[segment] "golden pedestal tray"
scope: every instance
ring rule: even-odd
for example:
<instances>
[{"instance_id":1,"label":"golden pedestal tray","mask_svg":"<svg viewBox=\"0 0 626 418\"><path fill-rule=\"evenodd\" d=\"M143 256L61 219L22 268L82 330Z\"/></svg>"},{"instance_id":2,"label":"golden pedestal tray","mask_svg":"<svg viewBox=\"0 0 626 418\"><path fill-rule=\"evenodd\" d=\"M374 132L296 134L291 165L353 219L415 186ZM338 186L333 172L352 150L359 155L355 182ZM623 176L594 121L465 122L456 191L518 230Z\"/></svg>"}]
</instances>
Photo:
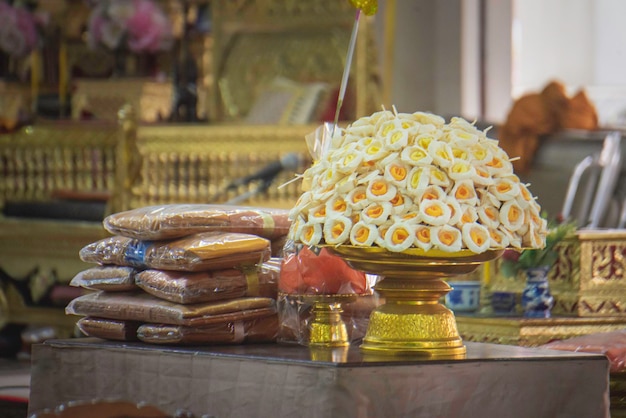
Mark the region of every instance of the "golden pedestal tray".
<instances>
[{"instance_id":1,"label":"golden pedestal tray","mask_svg":"<svg viewBox=\"0 0 626 418\"><path fill-rule=\"evenodd\" d=\"M302 297L305 302L311 303L311 307L312 320L309 327L309 346L330 347L338 347L346 346L350 345L347 327L341 316L343 310L342 303L347 303L355 301L357 296L356 294L350 294L348 295L305 295Z\"/></svg>"},{"instance_id":2,"label":"golden pedestal tray","mask_svg":"<svg viewBox=\"0 0 626 418\"><path fill-rule=\"evenodd\" d=\"M466 250L452 253L435 250L425 252L419 249L412 249L397 253L378 247L328 246L329 251L340 256L353 268L384 277L375 285L375 290L385 298L385 303L376 308L371 314L366 334L360 349L373 354L394 355L410 354L440 359L465 358L466 349L458 332L454 313L439 302L452 288L442 279L463 274L468 274L475 270L481 263L495 259L501 255L502 251L489 251L479 254Z\"/></svg>"},{"instance_id":3,"label":"golden pedestal tray","mask_svg":"<svg viewBox=\"0 0 626 418\"><path fill-rule=\"evenodd\" d=\"M350 338L347 325L342 317L343 309L343 304L356 301L358 294L291 294L281 293L281 295L297 300L310 306L310 321L307 326L308 332L307 345L312 348L325 349L342 347L346 347L350 345Z\"/></svg>"}]
</instances>

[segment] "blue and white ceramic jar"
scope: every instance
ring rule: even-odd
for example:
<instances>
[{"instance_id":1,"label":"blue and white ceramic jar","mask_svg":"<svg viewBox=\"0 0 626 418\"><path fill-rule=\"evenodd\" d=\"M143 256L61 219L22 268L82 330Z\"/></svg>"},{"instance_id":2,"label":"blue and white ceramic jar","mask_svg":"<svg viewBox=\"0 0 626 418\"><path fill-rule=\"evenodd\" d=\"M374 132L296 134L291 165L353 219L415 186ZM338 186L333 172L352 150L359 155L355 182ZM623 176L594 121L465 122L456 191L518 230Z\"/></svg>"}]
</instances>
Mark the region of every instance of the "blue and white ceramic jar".
<instances>
[{"instance_id":1,"label":"blue and white ceramic jar","mask_svg":"<svg viewBox=\"0 0 626 418\"><path fill-rule=\"evenodd\" d=\"M549 266L530 268L526 270L526 285L522 293L522 305L525 317L534 318L547 318L551 317L551 310L554 304L554 299L550 292L548 278Z\"/></svg>"},{"instance_id":2,"label":"blue and white ceramic jar","mask_svg":"<svg viewBox=\"0 0 626 418\"><path fill-rule=\"evenodd\" d=\"M461 312L475 312L479 307L481 283L480 281L454 281L452 282L448 282L452 289L445 297L445 304L450 310Z\"/></svg>"}]
</instances>

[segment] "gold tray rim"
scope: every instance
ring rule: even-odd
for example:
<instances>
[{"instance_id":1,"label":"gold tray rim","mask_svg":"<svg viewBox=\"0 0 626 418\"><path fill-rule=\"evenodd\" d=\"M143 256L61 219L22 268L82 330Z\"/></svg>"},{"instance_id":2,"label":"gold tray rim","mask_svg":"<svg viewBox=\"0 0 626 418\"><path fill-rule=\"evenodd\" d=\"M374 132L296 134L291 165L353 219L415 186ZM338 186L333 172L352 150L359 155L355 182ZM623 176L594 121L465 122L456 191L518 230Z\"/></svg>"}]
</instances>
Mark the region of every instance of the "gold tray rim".
<instances>
[{"instance_id":1,"label":"gold tray rim","mask_svg":"<svg viewBox=\"0 0 626 418\"><path fill-rule=\"evenodd\" d=\"M439 260L462 259L466 260L479 259L494 259L500 256L506 249L490 249L481 253L476 253L468 249L455 252L448 252L437 249L433 249L426 251L420 248L412 248L399 252L393 252L381 247L365 247L350 245L339 245L321 244L317 246L334 251L336 255L343 256L371 254L372 255L381 255L392 256L396 254L400 257L406 257L417 258L427 260Z\"/></svg>"}]
</instances>

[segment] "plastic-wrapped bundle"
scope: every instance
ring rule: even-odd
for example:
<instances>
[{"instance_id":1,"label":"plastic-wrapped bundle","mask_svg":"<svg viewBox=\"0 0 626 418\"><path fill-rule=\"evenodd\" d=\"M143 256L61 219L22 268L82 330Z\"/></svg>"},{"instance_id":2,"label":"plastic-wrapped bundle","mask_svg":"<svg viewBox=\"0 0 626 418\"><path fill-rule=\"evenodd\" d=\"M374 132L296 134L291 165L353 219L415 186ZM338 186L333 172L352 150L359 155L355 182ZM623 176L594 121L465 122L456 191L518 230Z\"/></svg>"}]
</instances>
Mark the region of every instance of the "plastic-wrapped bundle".
<instances>
[{"instance_id":1,"label":"plastic-wrapped bundle","mask_svg":"<svg viewBox=\"0 0 626 418\"><path fill-rule=\"evenodd\" d=\"M157 344L240 344L246 342L272 342L276 341L278 329L278 319L277 314L264 317L219 323L206 326L193 327L177 325L151 324L142 324L137 331L137 337L143 342Z\"/></svg>"},{"instance_id":2,"label":"plastic-wrapped bundle","mask_svg":"<svg viewBox=\"0 0 626 418\"><path fill-rule=\"evenodd\" d=\"M168 204L170 205L149 206L112 214L105 218L103 224L104 228L113 234L144 240L158 240L176 238L202 232L214 231L247 233L271 239L287 235L291 223L288 218L289 210L209 204Z\"/></svg>"},{"instance_id":3,"label":"plastic-wrapped bundle","mask_svg":"<svg viewBox=\"0 0 626 418\"><path fill-rule=\"evenodd\" d=\"M200 271L224 269L248 265L258 264L268 260L271 254L270 241L255 235L237 233L208 232L191 235L180 239L158 241L144 241L132 238L120 236L112 236L89 244L81 249L80 254L81 260L104 265L111 264L115 265L181 271Z\"/></svg>"},{"instance_id":4,"label":"plastic-wrapped bundle","mask_svg":"<svg viewBox=\"0 0 626 418\"><path fill-rule=\"evenodd\" d=\"M137 289L135 282L135 275L139 270L135 268L126 266L120 266L109 265L90 268L80 272L70 281L70 285L92 290L114 291L129 291Z\"/></svg>"},{"instance_id":5,"label":"plastic-wrapped bundle","mask_svg":"<svg viewBox=\"0 0 626 418\"><path fill-rule=\"evenodd\" d=\"M253 297L240 298L225 301L187 305L177 304L154 297L143 292L132 292L128 293L116 292L94 292L74 299L67 305L65 310L67 314L113 319L144 322L192 326L198 326L267 316L276 312L275 300L271 298Z\"/></svg>"},{"instance_id":6,"label":"plastic-wrapped bundle","mask_svg":"<svg viewBox=\"0 0 626 418\"><path fill-rule=\"evenodd\" d=\"M272 259L262 264L245 268L198 272L182 272L148 269L137 274L135 280L136 284L147 293L162 299L181 304L189 304L237 298L247 296L258 296L276 298L281 259Z\"/></svg>"},{"instance_id":7,"label":"plastic-wrapped bundle","mask_svg":"<svg viewBox=\"0 0 626 418\"><path fill-rule=\"evenodd\" d=\"M79 330L88 336L110 340L125 341L138 341L137 330L141 323L134 321L118 320L93 317L82 317L77 322L77 326Z\"/></svg>"}]
</instances>

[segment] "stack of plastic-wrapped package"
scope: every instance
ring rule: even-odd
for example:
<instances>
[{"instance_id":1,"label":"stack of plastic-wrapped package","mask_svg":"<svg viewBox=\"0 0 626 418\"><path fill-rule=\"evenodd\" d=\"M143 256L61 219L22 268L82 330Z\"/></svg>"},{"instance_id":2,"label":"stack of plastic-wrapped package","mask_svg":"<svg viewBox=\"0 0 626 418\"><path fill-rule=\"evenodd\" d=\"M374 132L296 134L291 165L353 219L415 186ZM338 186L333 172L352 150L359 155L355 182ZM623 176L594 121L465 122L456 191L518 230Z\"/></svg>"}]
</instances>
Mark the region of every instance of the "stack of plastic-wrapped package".
<instances>
[{"instance_id":1,"label":"stack of plastic-wrapped package","mask_svg":"<svg viewBox=\"0 0 626 418\"><path fill-rule=\"evenodd\" d=\"M103 222L104 228L113 235L88 245L80 250L80 259L97 265L79 273L70 284L90 290L72 301L66 306L66 313L81 316L77 323L80 330L89 336L126 341L138 340L158 344L229 344L276 341L278 331L277 292L284 243L290 227L287 210L207 204L174 204L141 208L109 215Z\"/></svg>"}]
</instances>

